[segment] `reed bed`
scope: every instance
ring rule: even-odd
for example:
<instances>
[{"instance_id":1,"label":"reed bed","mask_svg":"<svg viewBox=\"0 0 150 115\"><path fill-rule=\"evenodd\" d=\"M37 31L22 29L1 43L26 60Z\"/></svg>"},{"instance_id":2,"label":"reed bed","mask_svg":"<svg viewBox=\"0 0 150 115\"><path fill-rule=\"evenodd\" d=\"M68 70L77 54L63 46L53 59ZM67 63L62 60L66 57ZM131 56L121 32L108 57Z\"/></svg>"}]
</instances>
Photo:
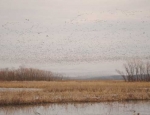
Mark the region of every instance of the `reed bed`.
<instances>
[{"instance_id":1,"label":"reed bed","mask_svg":"<svg viewBox=\"0 0 150 115\"><path fill-rule=\"evenodd\" d=\"M10 91L6 91L0 92L0 105L29 104L33 104L52 103L57 103L78 102L93 102L114 101L135 100L149 100L150 98L150 83L148 82L134 82L114 81L54 81L48 82L44 81L24 82L20 81L22 82L0 82L0 87L18 88L39 88L43 90L35 91L16 91L12 92Z\"/></svg>"}]
</instances>

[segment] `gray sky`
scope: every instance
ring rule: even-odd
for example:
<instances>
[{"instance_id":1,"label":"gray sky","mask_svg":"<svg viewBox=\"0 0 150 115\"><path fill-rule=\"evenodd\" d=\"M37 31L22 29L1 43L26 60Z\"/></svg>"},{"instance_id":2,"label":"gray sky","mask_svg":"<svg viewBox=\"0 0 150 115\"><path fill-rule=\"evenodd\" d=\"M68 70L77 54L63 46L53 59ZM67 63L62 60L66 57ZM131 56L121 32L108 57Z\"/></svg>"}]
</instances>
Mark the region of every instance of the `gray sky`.
<instances>
[{"instance_id":1,"label":"gray sky","mask_svg":"<svg viewBox=\"0 0 150 115\"><path fill-rule=\"evenodd\" d=\"M139 57L143 59L150 57L150 11L150 0L93 0L75 0L77 1L69 0L7 0L0 0L0 63L1 63L0 67L15 67L22 64L26 66L38 67L38 68L51 70L57 72L63 73L70 76L91 75L110 75L115 74L115 69L121 66L123 61L126 59L130 59L135 57ZM115 66L111 66L115 64Z\"/></svg>"}]
</instances>

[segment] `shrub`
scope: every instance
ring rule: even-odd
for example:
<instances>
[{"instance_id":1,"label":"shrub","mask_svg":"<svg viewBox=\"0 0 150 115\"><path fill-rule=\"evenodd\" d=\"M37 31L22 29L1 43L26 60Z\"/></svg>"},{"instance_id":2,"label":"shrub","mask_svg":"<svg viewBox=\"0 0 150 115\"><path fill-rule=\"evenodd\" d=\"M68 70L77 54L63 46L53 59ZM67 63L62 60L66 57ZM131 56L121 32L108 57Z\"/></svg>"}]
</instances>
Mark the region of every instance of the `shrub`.
<instances>
[{"instance_id":1,"label":"shrub","mask_svg":"<svg viewBox=\"0 0 150 115\"><path fill-rule=\"evenodd\" d=\"M27 68L21 67L18 69L12 70L7 68L3 69L0 70L0 81L47 81L58 80L62 80L62 76L61 76L57 74L55 74L49 71L47 71L31 68Z\"/></svg>"}]
</instances>

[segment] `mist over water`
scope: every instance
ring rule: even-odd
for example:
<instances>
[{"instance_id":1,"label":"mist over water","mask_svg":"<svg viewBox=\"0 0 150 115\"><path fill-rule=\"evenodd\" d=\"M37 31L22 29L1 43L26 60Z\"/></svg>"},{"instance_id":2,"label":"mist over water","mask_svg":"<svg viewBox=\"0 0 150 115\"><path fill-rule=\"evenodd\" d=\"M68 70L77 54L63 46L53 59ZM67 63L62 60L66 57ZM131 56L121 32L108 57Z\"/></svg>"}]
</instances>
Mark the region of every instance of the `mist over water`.
<instances>
[{"instance_id":1,"label":"mist over water","mask_svg":"<svg viewBox=\"0 0 150 115\"><path fill-rule=\"evenodd\" d=\"M116 74L115 69L121 68L124 61L130 59L137 57L143 59L150 59L150 12L150 0L123 0L122 1L116 0L96 0L92 1L88 0L81 0L72 1L68 0L64 1L60 0L46 0L42 1L38 0L32 0L28 1L20 0L15 0L7 1L1 0L0 3L0 67L17 67L21 65L54 71L55 72L62 73L67 76L93 76L112 75Z\"/></svg>"}]
</instances>

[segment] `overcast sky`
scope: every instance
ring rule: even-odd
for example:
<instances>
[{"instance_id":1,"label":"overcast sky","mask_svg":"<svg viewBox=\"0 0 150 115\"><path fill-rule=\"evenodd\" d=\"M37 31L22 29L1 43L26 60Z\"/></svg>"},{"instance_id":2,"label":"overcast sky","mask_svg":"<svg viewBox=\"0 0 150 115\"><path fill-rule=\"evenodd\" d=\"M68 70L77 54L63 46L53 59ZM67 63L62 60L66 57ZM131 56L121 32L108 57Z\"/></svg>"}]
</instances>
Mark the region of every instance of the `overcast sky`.
<instances>
[{"instance_id":1,"label":"overcast sky","mask_svg":"<svg viewBox=\"0 0 150 115\"><path fill-rule=\"evenodd\" d=\"M67 75L73 76L73 74L77 76L83 75L99 75L114 74L117 67L120 67L120 62L126 59L130 59L135 57L139 57L145 59L150 57L150 0L88 0L36 0L0 0L0 63L1 63L0 67L12 67L20 65L30 66L35 67L47 69L52 71L65 73ZM115 67L114 63L118 63Z\"/></svg>"}]
</instances>

